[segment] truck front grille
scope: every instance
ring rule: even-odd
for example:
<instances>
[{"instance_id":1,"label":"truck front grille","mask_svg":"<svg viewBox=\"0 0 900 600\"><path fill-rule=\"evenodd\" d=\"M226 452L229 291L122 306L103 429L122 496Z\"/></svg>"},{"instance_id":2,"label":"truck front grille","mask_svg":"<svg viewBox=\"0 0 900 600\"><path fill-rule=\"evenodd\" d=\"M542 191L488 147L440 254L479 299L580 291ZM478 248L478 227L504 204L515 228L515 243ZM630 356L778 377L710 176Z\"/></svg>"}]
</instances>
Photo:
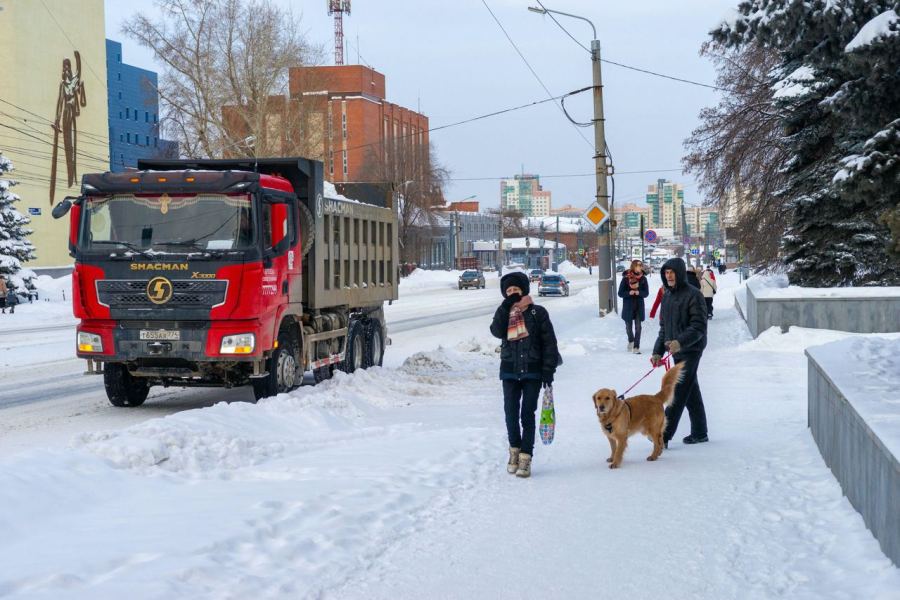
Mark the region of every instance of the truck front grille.
<instances>
[{"instance_id":1,"label":"truck front grille","mask_svg":"<svg viewBox=\"0 0 900 600\"><path fill-rule=\"evenodd\" d=\"M162 305L153 303L147 295L148 280L101 280L96 283L99 302L111 308L151 308L161 306L165 307L210 308L223 304L225 300L228 284L227 280L171 280L172 286L172 298Z\"/></svg>"}]
</instances>

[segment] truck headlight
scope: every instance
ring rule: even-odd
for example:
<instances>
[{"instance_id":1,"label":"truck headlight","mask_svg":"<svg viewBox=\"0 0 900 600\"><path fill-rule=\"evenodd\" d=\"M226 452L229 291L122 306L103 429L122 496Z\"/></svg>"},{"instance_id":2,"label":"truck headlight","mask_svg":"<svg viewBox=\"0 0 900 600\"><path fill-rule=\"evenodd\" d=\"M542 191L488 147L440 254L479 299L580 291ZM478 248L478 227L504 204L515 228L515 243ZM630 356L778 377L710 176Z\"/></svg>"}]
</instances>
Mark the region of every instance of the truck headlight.
<instances>
[{"instance_id":1,"label":"truck headlight","mask_svg":"<svg viewBox=\"0 0 900 600\"><path fill-rule=\"evenodd\" d=\"M255 335L252 333L243 333L245 334L227 335L222 340L220 350L220 354L250 354L254 351L255 343Z\"/></svg>"},{"instance_id":2,"label":"truck headlight","mask_svg":"<svg viewBox=\"0 0 900 600\"><path fill-rule=\"evenodd\" d=\"M100 335L86 332L78 332L77 337L77 344L79 352L91 352L98 353L103 352L102 340Z\"/></svg>"}]
</instances>

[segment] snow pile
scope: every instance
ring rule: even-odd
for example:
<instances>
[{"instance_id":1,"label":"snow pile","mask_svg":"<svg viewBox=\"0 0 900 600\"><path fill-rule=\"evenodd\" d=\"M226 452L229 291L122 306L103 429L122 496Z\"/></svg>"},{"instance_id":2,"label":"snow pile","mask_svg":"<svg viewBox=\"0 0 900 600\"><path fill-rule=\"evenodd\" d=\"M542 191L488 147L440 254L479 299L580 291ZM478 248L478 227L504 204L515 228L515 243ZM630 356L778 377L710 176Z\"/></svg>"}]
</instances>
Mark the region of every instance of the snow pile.
<instances>
[{"instance_id":1,"label":"snow pile","mask_svg":"<svg viewBox=\"0 0 900 600\"><path fill-rule=\"evenodd\" d=\"M869 21L864 25L853 39L845 47L845 52L851 52L869 45L879 38L886 38L900 34L900 27L896 26L900 23L900 16L892 9L882 13Z\"/></svg>"},{"instance_id":2,"label":"snow pile","mask_svg":"<svg viewBox=\"0 0 900 600\"><path fill-rule=\"evenodd\" d=\"M822 86L817 81L814 71L809 67L804 65L796 69L786 77L775 83L772 87L774 91L773 98L778 99L785 99L803 95L814 89L815 86Z\"/></svg>"},{"instance_id":3,"label":"snow pile","mask_svg":"<svg viewBox=\"0 0 900 600\"><path fill-rule=\"evenodd\" d=\"M338 192L334 183L328 181L324 181L323 192L323 196L328 199L354 203L360 204L355 200L346 197L339 193Z\"/></svg>"},{"instance_id":4,"label":"snow pile","mask_svg":"<svg viewBox=\"0 0 900 600\"><path fill-rule=\"evenodd\" d=\"M746 284L757 298L803 298L807 299L824 298L845 298L900 297L900 286L837 287L821 288L804 287L789 285L787 275L779 274L775 275L755 275L749 278Z\"/></svg>"},{"instance_id":5,"label":"snow pile","mask_svg":"<svg viewBox=\"0 0 900 600\"><path fill-rule=\"evenodd\" d=\"M862 337L868 335L834 330L822 330L791 326L787 332L782 332L780 327L771 327L762 333L755 339L742 344L736 348L740 351L760 351L784 353L799 353L813 346L854 338ZM900 339L900 333L896 334L882 334L887 339Z\"/></svg>"},{"instance_id":6,"label":"snow pile","mask_svg":"<svg viewBox=\"0 0 900 600\"><path fill-rule=\"evenodd\" d=\"M463 271L453 270L429 270L417 268L406 277L401 278L399 287L401 294L415 290L433 289L455 287Z\"/></svg>"},{"instance_id":7,"label":"snow pile","mask_svg":"<svg viewBox=\"0 0 900 600\"><path fill-rule=\"evenodd\" d=\"M868 335L854 337L810 348L807 351L895 457L900 457L900 357L900 335L881 336Z\"/></svg>"},{"instance_id":8,"label":"snow pile","mask_svg":"<svg viewBox=\"0 0 900 600\"><path fill-rule=\"evenodd\" d=\"M558 264L558 273L568 276L579 275L589 275L589 270L585 267L579 267L570 261L566 260Z\"/></svg>"}]
</instances>

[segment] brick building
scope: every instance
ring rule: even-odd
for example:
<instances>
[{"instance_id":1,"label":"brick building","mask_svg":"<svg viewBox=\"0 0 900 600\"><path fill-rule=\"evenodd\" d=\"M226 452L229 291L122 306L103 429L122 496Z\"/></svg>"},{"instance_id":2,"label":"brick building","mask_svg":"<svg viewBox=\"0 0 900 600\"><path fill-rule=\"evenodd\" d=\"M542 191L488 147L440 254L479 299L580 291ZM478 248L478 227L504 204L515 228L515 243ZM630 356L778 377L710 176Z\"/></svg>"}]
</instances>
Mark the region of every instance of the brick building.
<instances>
[{"instance_id":1,"label":"brick building","mask_svg":"<svg viewBox=\"0 0 900 600\"><path fill-rule=\"evenodd\" d=\"M383 74L362 65L296 67L289 70L291 98L300 100L322 115L325 130L322 138L321 155L324 159L326 177L335 182L371 180L373 173L367 163L384 160L398 160L415 160L428 155L429 122L426 116L386 100L386 82Z\"/></svg>"}]
</instances>

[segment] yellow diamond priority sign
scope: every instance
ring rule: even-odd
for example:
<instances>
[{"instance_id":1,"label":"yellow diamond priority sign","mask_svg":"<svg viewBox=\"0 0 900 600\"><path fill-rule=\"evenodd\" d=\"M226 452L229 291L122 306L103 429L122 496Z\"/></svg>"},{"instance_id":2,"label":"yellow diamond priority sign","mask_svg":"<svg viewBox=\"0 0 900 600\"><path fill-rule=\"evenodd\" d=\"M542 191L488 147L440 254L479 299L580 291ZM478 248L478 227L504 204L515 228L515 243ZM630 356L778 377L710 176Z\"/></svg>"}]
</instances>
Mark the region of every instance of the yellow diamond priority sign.
<instances>
[{"instance_id":1,"label":"yellow diamond priority sign","mask_svg":"<svg viewBox=\"0 0 900 600\"><path fill-rule=\"evenodd\" d=\"M609 218L609 212L596 202L594 202L587 210L584 214L584 218L592 224L596 228L601 227Z\"/></svg>"}]
</instances>

